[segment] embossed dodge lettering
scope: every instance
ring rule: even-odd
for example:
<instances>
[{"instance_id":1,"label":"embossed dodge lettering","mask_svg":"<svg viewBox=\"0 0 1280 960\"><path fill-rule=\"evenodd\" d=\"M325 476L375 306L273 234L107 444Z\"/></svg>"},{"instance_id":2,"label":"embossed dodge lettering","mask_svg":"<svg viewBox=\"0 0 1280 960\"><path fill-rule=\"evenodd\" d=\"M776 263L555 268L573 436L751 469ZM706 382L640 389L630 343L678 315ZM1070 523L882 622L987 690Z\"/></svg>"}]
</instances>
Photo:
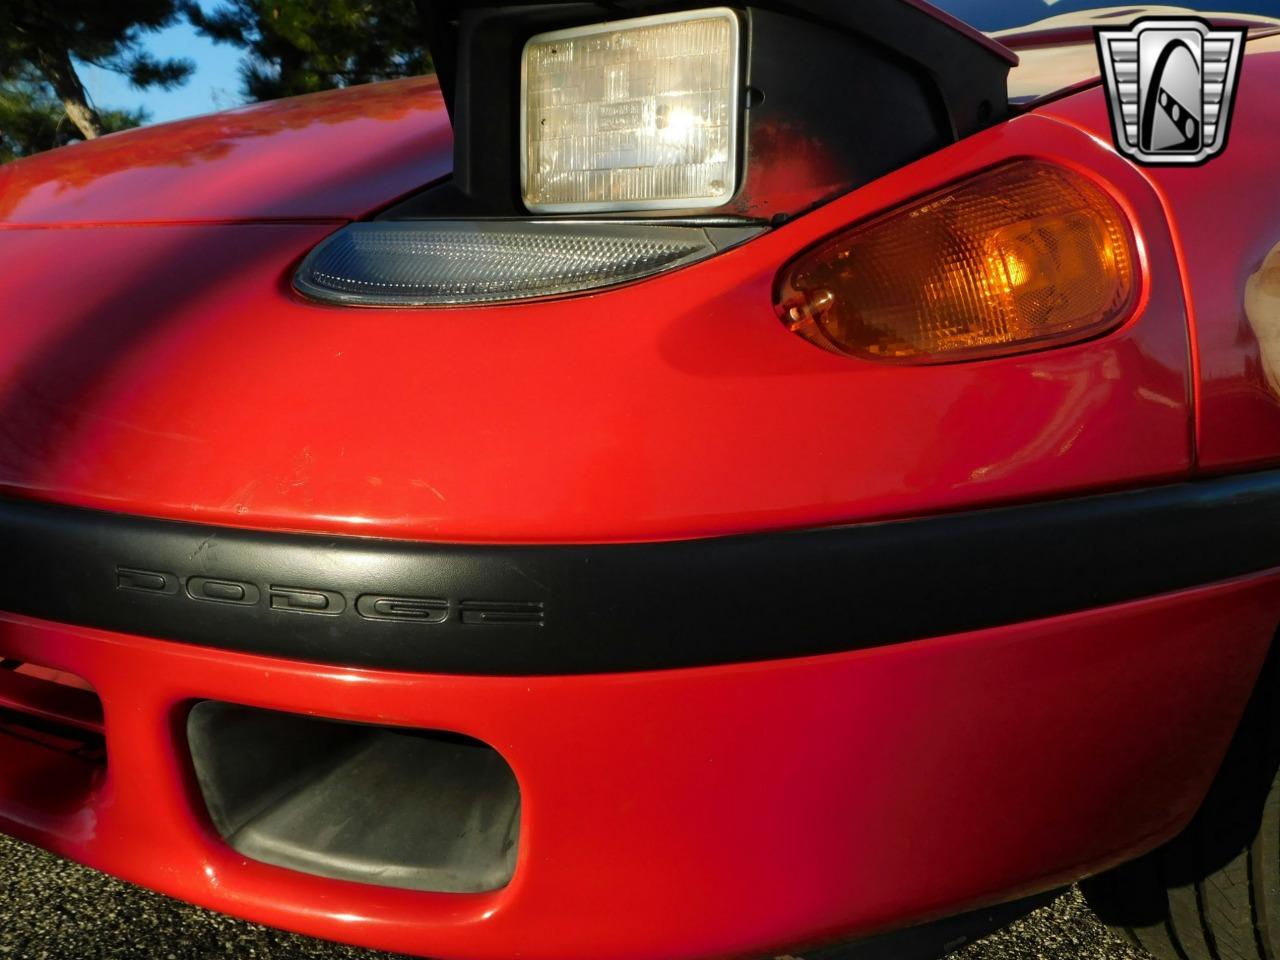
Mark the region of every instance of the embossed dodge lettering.
<instances>
[{"instance_id":1,"label":"embossed dodge lettering","mask_svg":"<svg viewBox=\"0 0 1280 960\"><path fill-rule=\"evenodd\" d=\"M453 618L464 625L525 625L544 626L546 605L541 601L457 600L435 597L411 597L361 593L351 605L343 593L319 588L276 585L261 586L252 582L197 576L181 577L174 573L116 566L116 589L169 597L184 596L191 600L249 607L264 604L272 610L290 613L330 616L340 616L350 605L365 620L438 624Z\"/></svg>"}]
</instances>

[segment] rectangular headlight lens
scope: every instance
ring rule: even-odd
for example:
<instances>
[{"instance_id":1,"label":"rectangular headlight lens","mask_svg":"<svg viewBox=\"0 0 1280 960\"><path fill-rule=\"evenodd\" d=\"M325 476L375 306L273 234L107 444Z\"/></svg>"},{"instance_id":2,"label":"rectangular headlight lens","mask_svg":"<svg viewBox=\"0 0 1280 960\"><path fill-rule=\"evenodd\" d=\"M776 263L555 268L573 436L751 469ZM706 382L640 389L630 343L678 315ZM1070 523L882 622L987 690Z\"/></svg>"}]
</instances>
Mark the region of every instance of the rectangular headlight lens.
<instances>
[{"instance_id":1,"label":"rectangular headlight lens","mask_svg":"<svg viewBox=\"0 0 1280 960\"><path fill-rule=\"evenodd\" d=\"M731 199L736 189L740 108L739 21L733 11L723 7L593 25L536 35L525 44L522 66L522 184L525 207L534 212L573 212L652 209L694 209L721 206Z\"/></svg>"}]
</instances>

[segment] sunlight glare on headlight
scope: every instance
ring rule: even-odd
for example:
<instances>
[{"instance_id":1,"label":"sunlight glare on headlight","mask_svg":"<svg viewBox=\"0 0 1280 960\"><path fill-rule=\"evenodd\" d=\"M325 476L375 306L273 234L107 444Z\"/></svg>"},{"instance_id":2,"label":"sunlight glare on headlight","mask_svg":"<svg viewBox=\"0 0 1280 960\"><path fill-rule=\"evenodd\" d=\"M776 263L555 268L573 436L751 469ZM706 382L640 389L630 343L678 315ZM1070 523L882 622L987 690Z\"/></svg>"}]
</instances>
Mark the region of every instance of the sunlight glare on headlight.
<instances>
[{"instance_id":1,"label":"sunlight glare on headlight","mask_svg":"<svg viewBox=\"0 0 1280 960\"><path fill-rule=\"evenodd\" d=\"M522 176L524 205L533 212L573 212L650 209L692 209L718 207L729 201L736 190L739 116L739 24L735 14L724 7L614 22L540 34L525 45L522 68Z\"/></svg>"}]
</instances>

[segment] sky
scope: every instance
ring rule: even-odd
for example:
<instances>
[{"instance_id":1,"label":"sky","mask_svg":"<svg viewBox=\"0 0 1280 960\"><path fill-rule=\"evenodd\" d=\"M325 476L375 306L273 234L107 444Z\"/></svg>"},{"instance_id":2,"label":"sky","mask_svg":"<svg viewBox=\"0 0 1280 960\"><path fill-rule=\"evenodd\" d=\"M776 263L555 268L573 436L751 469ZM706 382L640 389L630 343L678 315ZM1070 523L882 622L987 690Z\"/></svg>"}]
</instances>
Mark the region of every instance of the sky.
<instances>
[{"instance_id":1,"label":"sky","mask_svg":"<svg viewBox=\"0 0 1280 960\"><path fill-rule=\"evenodd\" d=\"M182 21L159 32L144 35L144 46L159 58L184 57L196 63L196 70L186 83L172 91L153 89L141 91L132 88L125 77L90 65L79 64L80 75L95 106L100 109L134 109L141 106L150 113L150 122L163 122L237 106L243 102L238 67L243 51L233 46L214 44L206 38L199 36L187 22Z\"/></svg>"}]
</instances>

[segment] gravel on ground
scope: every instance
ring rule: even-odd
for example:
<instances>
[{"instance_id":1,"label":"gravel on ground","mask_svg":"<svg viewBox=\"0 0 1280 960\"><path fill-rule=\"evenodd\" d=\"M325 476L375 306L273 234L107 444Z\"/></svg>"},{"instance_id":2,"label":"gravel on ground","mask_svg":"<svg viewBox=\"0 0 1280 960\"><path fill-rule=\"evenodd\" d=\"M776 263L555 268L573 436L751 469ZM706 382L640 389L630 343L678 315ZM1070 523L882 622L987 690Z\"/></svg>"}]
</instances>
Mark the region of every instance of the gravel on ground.
<instances>
[{"instance_id":1,"label":"gravel on ground","mask_svg":"<svg viewBox=\"0 0 1280 960\"><path fill-rule=\"evenodd\" d=\"M0 835L0 960L216 960L396 960L390 955L316 940L233 919L147 891ZM950 954L951 960L1146 960L1146 955L1117 939L1096 920L1074 888L1003 929ZM853 947L849 958L857 958L861 953Z\"/></svg>"}]
</instances>

